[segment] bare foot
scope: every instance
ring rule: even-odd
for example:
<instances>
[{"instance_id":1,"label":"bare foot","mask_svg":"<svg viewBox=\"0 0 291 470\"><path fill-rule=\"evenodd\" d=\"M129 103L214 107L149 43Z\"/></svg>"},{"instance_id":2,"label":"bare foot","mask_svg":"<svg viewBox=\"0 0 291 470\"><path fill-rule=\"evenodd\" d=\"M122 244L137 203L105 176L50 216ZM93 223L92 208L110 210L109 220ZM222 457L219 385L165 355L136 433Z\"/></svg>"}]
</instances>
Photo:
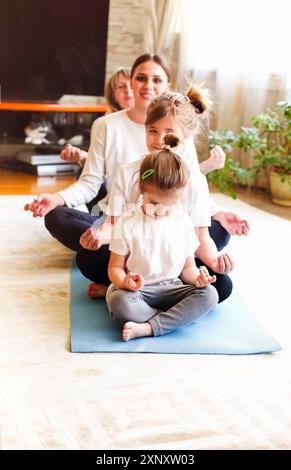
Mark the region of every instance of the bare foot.
<instances>
[{"instance_id":1,"label":"bare foot","mask_svg":"<svg viewBox=\"0 0 291 470\"><path fill-rule=\"evenodd\" d=\"M93 284L89 284L86 291L88 296L93 299L96 298L103 298L107 295L106 294L108 287L102 284L101 284L91 283Z\"/></svg>"},{"instance_id":2,"label":"bare foot","mask_svg":"<svg viewBox=\"0 0 291 470\"><path fill-rule=\"evenodd\" d=\"M148 336L152 336L153 334L151 326L149 322L139 324L139 323L132 322L128 322L124 324L122 333L124 341L128 341L135 338Z\"/></svg>"}]
</instances>

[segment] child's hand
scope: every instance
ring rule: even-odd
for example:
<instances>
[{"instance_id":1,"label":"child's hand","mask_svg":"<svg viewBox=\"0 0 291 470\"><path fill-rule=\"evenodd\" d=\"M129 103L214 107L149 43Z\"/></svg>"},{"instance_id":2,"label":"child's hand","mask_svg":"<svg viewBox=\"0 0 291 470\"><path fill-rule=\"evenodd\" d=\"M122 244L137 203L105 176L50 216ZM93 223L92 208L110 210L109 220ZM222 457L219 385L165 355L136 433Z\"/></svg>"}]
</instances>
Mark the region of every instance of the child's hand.
<instances>
[{"instance_id":1,"label":"child's hand","mask_svg":"<svg viewBox=\"0 0 291 470\"><path fill-rule=\"evenodd\" d=\"M66 203L60 194L54 193L42 193L35 198L32 203L29 203L24 206L24 210L31 211L34 217L42 217L46 215L58 206L62 206Z\"/></svg>"},{"instance_id":2,"label":"child's hand","mask_svg":"<svg viewBox=\"0 0 291 470\"><path fill-rule=\"evenodd\" d=\"M104 243L103 234L101 230L95 229L91 227L84 232L80 238L79 242L81 246L85 249L93 251L97 251Z\"/></svg>"},{"instance_id":3,"label":"child's hand","mask_svg":"<svg viewBox=\"0 0 291 470\"><path fill-rule=\"evenodd\" d=\"M208 160L208 164L209 170L210 171L221 169L224 167L225 163L226 156L222 148L218 145L216 145L210 152L210 156Z\"/></svg>"},{"instance_id":4,"label":"child's hand","mask_svg":"<svg viewBox=\"0 0 291 470\"><path fill-rule=\"evenodd\" d=\"M80 149L69 144L68 143L62 151L61 150L60 158L68 162L73 163L79 162L83 160L87 157L87 153L81 150Z\"/></svg>"},{"instance_id":5,"label":"child's hand","mask_svg":"<svg viewBox=\"0 0 291 470\"><path fill-rule=\"evenodd\" d=\"M247 220L240 219L240 217L234 213L230 212L229 212L220 211L215 214L213 218L218 221L219 221L221 225L225 228L226 231L232 235L248 235L248 231L250 230L249 222L248 224Z\"/></svg>"},{"instance_id":6,"label":"child's hand","mask_svg":"<svg viewBox=\"0 0 291 470\"><path fill-rule=\"evenodd\" d=\"M197 288L201 288L206 286L216 281L216 276L210 276L208 271L206 267L205 266L201 266L199 269L198 267L199 273L194 283L194 284Z\"/></svg>"},{"instance_id":7,"label":"child's hand","mask_svg":"<svg viewBox=\"0 0 291 470\"><path fill-rule=\"evenodd\" d=\"M142 289L144 285L144 279L142 275L135 273L129 272L125 277L123 283L123 288L127 290L134 291L136 291Z\"/></svg>"},{"instance_id":8,"label":"child's hand","mask_svg":"<svg viewBox=\"0 0 291 470\"><path fill-rule=\"evenodd\" d=\"M221 274L227 274L234 269L234 263L230 256L225 253L221 253L218 257L214 263L211 267L214 272Z\"/></svg>"}]
</instances>

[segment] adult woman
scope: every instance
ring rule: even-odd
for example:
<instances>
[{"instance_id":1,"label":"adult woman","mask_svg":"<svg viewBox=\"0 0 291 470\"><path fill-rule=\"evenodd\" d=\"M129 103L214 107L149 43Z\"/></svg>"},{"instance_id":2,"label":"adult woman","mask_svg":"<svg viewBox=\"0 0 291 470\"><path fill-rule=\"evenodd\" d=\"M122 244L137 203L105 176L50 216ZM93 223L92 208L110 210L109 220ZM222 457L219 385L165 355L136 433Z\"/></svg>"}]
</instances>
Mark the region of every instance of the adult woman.
<instances>
[{"instance_id":1,"label":"adult woman","mask_svg":"<svg viewBox=\"0 0 291 470\"><path fill-rule=\"evenodd\" d=\"M116 71L109 79L105 87L104 93L110 112L116 112L125 109L131 108L134 104L133 93L130 84L130 69L123 67L119 67ZM60 157L64 160L70 162L84 162L89 153L69 144L61 151Z\"/></svg>"}]
</instances>

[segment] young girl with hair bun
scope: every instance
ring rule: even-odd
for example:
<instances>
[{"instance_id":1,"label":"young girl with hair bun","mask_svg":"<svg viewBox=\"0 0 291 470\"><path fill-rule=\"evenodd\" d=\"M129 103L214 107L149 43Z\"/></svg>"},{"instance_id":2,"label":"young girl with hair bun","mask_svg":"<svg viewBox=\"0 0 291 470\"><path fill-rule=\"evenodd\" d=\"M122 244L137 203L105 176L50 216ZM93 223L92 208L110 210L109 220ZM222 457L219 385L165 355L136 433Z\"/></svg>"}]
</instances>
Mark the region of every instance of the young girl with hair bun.
<instances>
[{"instance_id":1,"label":"young girl with hair bun","mask_svg":"<svg viewBox=\"0 0 291 470\"><path fill-rule=\"evenodd\" d=\"M146 124L146 130L147 146L150 151L162 150L165 145L165 140L169 134L174 132L179 139L179 144L175 151L188 165L190 178L181 197L182 203L191 217L193 236L198 238L199 244L195 253L198 265L205 264L209 269L210 273L216 276L214 286L218 291L220 303L232 293L232 282L228 274L233 268L233 262L227 253L219 253L214 242L210 236L208 228L211 224L210 215L210 203L208 187L206 179L199 170L197 162L193 162L193 154L188 152L188 141L193 140L192 136L197 136L201 130L201 118L204 126L206 118L203 113L208 111L209 101L202 88L191 85L185 94L170 92L164 92L152 101L148 109ZM143 203L140 195L138 178L139 168L143 163L143 159L123 166L117 171L108 202L107 215L116 218L128 211L134 205ZM79 267L86 274L86 264L77 258ZM222 152L220 147L212 151Z\"/></svg>"},{"instance_id":2,"label":"young girl with hair bun","mask_svg":"<svg viewBox=\"0 0 291 470\"><path fill-rule=\"evenodd\" d=\"M194 232L192 221L185 211L183 204L179 204L189 181L189 169L179 156L169 149L178 144L179 138L171 134L166 136L163 150L155 151L144 158L140 167L138 181L143 200L142 205L136 205L127 213L121 216L114 229L114 235L110 244L111 253L108 272L112 284L108 288L106 299L110 314L117 321L123 324L123 340L127 341L138 337L164 335L180 327L194 322L207 313L217 304L218 298L217 291L210 285L216 280L215 276L210 276L205 266L197 267L194 260L194 253L199 245L199 241Z\"/></svg>"}]
</instances>

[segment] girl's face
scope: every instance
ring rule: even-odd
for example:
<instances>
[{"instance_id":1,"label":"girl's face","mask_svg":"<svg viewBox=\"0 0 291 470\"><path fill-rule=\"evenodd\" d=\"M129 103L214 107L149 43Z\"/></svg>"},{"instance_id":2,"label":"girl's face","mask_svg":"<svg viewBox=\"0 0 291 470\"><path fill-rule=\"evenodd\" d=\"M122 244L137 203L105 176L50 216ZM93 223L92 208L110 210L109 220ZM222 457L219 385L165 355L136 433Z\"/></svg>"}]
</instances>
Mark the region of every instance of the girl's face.
<instances>
[{"instance_id":1,"label":"girl's face","mask_svg":"<svg viewBox=\"0 0 291 470\"><path fill-rule=\"evenodd\" d=\"M175 189L171 192L167 192L163 191L156 187L150 184L147 184L142 192L143 196L143 204L142 209L145 214L150 217L156 219L160 219L168 216L172 213L184 190L184 188Z\"/></svg>"},{"instance_id":2,"label":"girl's face","mask_svg":"<svg viewBox=\"0 0 291 470\"><path fill-rule=\"evenodd\" d=\"M164 138L166 134L170 133L174 133L179 138L181 143L183 142L186 136L184 134L182 130L178 125L173 115L169 114L152 124L146 127L146 141L148 149L151 152L157 150L161 150L164 145Z\"/></svg>"},{"instance_id":3,"label":"girl's face","mask_svg":"<svg viewBox=\"0 0 291 470\"><path fill-rule=\"evenodd\" d=\"M131 85L134 97L135 105L137 108L147 109L151 100L156 96L161 93L167 90L169 85L168 82L168 78L166 73L160 65L153 61L146 61L138 66L135 70L133 76L131 80Z\"/></svg>"},{"instance_id":4,"label":"girl's face","mask_svg":"<svg viewBox=\"0 0 291 470\"><path fill-rule=\"evenodd\" d=\"M117 78L116 80L114 92L114 96L116 101L120 106L123 110L124 109L130 108L134 106L134 102L133 93L130 84L130 78L124 76L124 75L120 74Z\"/></svg>"}]
</instances>

